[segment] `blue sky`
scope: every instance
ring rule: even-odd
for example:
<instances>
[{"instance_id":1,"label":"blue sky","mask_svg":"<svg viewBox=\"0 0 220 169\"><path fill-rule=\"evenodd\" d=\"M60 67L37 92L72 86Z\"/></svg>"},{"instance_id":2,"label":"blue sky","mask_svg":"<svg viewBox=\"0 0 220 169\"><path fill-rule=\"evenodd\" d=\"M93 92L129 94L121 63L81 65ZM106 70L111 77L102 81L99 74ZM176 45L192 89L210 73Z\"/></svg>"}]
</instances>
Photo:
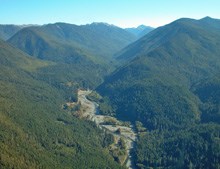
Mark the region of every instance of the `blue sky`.
<instances>
[{"instance_id":1,"label":"blue sky","mask_svg":"<svg viewBox=\"0 0 220 169\"><path fill-rule=\"evenodd\" d=\"M143 24L155 27L163 25L182 17L186 17L198 19L207 16L220 19L220 0L0 0L0 24L42 24L58 22L65 22L80 25L95 22L105 22L122 27L134 27Z\"/></svg>"}]
</instances>

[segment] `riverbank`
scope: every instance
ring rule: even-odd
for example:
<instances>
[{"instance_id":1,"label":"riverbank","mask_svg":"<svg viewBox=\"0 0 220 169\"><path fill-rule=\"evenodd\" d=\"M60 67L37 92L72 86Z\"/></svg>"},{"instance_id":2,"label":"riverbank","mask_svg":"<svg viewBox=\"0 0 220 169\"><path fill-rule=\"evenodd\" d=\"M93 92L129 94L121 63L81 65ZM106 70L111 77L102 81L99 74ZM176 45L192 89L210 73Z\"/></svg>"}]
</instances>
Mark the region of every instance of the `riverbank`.
<instances>
[{"instance_id":1,"label":"riverbank","mask_svg":"<svg viewBox=\"0 0 220 169\"><path fill-rule=\"evenodd\" d=\"M78 90L78 102L80 105L80 117L95 122L97 126L103 130L107 131L111 134L117 139L115 140L124 140L126 147L126 157L123 161L123 165L126 165L128 169L135 169L134 166L134 160L133 156L132 151L134 147L137 136L132 125L127 126L119 125L117 124L121 124L121 122L115 118L110 116L100 115L98 112L98 107L99 105L95 102L88 100L87 97L92 91L90 90ZM112 125L106 124L110 119L114 120L116 124Z\"/></svg>"}]
</instances>

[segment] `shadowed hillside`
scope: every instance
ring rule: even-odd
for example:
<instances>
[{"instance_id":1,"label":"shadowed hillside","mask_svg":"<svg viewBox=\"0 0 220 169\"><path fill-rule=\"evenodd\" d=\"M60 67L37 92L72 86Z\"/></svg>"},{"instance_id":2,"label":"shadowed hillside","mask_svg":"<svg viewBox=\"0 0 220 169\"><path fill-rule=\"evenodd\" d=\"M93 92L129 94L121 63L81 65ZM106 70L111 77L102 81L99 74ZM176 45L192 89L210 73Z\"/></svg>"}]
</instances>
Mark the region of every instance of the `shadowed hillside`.
<instances>
[{"instance_id":1,"label":"shadowed hillside","mask_svg":"<svg viewBox=\"0 0 220 169\"><path fill-rule=\"evenodd\" d=\"M22 50L30 54L40 58L57 57L62 57L66 56L65 53L69 53L71 51L75 51L75 53L81 55L85 54L90 55L92 59L101 60L111 59L112 55L120 50L135 40L135 36L122 29L115 26L102 23L94 23L89 25L85 25L79 26L70 24L62 23L57 23L53 24L44 25L39 27L33 27L25 29L18 33L9 40L10 43Z\"/></svg>"},{"instance_id":2,"label":"shadowed hillside","mask_svg":"<svg viewBox=\"0 0 220 169\"><path fill-rule=\"evenodd\" d=\"M163 27L158 28L134 43L125 48L118 57L118 61L125 64L110 75L102 85L97 89L101 94L108 97L114 108L118 117L125 120L136 121L142 122L149 132L140 136L136 151L138 168L156 167L169 168L203 168L219 168L220 157L214 147L219 147L219 130L220 126L219 121L219 102L217 102L219 84L211 80L220 73L220 41L219 20L212 19L207 17L200 20L196 20L184 18L176 21ZM177 150L174 145L179 145ZM197 144L193 141L198 139ZM205 150L201 147L207 147ZM207 85L204 84L208 80ZM200 154L204 155L201 158Z\"/></svg>"},{"instance_id":3,"label":"shadowed hillside","mask_svg":"<svg viewBox=\"0 0 220 169\"><path fill-rule=\"evenodd\" d=\"M12 25L0 25L0 39L4 40L8 40L10 38L20 30L22 29L22 26Z\"/></svg>"}]
</instances>

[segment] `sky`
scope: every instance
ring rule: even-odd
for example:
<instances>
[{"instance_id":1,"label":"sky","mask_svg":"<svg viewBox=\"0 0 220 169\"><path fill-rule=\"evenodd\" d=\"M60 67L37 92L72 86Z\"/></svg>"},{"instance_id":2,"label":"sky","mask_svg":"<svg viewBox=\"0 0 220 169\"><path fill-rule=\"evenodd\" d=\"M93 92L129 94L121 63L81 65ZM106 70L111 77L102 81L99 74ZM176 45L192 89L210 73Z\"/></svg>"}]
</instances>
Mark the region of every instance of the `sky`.
<instances>
[{"instance_id":1,"label":"sky","mask_svg":"<svg viewBox=\"0 0 220 169\"><path fill-rule=\"evenodd\" d=\"M0 0L0 24L43 24L59 22L65 22L80 25L95 22L104 22L125 28L126 27L135 27L142 24L149 26L156 27L167 24L177 19L184 17L198 19L208 16L220 19L220 0Z\"/></svg>"}]
</instances>

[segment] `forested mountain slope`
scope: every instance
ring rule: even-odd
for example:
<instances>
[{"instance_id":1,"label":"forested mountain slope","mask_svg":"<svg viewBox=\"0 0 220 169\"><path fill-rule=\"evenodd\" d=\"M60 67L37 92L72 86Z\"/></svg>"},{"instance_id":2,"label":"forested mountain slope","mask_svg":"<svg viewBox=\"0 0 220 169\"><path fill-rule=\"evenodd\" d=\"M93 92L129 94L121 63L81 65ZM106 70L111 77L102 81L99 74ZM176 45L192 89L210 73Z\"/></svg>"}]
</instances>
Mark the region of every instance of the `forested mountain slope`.
<instances>
[{"instance_id":1,"label":"forested mountain slope","mask_svg":"<svg viewBox=\"0 0 220 169\"><path fill-rule=\"evenodd\" d=\"M157 48L160 48L162 44L164 46L169 43L180 40L182 42L186 42L182 45L188 45L189 49L190 50L191 50L200 45L208 50L212 50L211 48L209 49L207 45L207 41L210 43L214 43L216 42L219 35L219 21L220 20L207 17L200 20L189 19L187 18L180 19L172 23L165 26L160 27L154 30L139 40L132 44L128 46L120 52L117 58L119 62L120 61L127 62L125 61L131 60L136 57L139 56L145 55L151 51L152 51ZM180 48L180 42L179 42L174 46ZM217 37L214 36L217 34ZM196 45L197 42L197 46L193 45ZM193 43L195 44L190 44Z\"/></svg>"},{"instance_id":2,"label":"forested mountain slope","mask_svg":"<svg viewBox=\"0 0 220 169\"><path fill-rule=\"evenodd\" d=\"M163 27L156 29L147 35L124 49L117 60L125 64L109 76L102 85L98 87L98 91L104 96L108 97L118 117L125 120L136 121L142 122L143 126L147 128L148 132L139 136L136 151L137 159L136 164L141 168L153 167L172 168L218 168L220 161L219 146L220 148L219 135L220 128L219 117L219 94L218 90L219 86L220 60L220 41L219 20L213 19L208 17L200 20L196 20L184 18L176 21Z\"/></svg>"},{"instance_id":3,"label":"forested mountain slope","mask_svg":"<svg viewBox=\"0 0 220 169\"><path fill-rule=\"evenodd\" d=\"M102 23L96 23L85 25L77 26L77 25L62 23L57 23L53 24L44 25L39 27L33 27L25 29L18 33L8 41L15 46L31 55L33 55L41 58L56 57L59 55L61 55L57 57L65 57L71 51L76 52L72 54L85 55L90 55L94 59L98 60L107 59L111 59L112 55L120 50L135 40L135 36L128 32L120 28L115 26Z\"/></svg>"},{"instance_id":4,"label":"forested mountain slope","mask_svg":"<svg viewBox=\"0 0 220 169\"><path fill-rule=\"evenodd\" d=\"M114 69L114 65L112 59L113 54L124 47L135 39L133 35L120 28L102 23L95 23L88 25L79 26L65 23L57 23L53 24L49 24L41 26L34 26L22 29L7 41L11 44L32 56L42 60L52 61L57 63L57 66L50 66L49 71L54 72L60 76L64 76L70 80L76 80L82 82L84 87L88 87L92 88L101 83L104 76ZM49 70L43 70L47 72Z\"/></svg>"},{"instance_id":5,"label":"forested mountain slope","mask_svg":"<svg viewBox=\"0 0 220 169\"><path fill-rule=\"evenodd\" d=\"M78 119L62 109L62 105L71 99L71 94L74 98L74 91L77 86L66 83L61 83L61 77L54 78L52 77L48 80L53 71L47 73L47 78L42 78L42 70L50 71L49 67L57 65L56 63L44 61L32 58L26 54L2 41L0 41L0 145L1 149L0 158L0 168L4 169L13 168L29 169L30 168L101 168L121 168L113 159L103 147L112 142L106 142L106 135L102 132L92 123Z\"/></svg>"}]
</instances>

